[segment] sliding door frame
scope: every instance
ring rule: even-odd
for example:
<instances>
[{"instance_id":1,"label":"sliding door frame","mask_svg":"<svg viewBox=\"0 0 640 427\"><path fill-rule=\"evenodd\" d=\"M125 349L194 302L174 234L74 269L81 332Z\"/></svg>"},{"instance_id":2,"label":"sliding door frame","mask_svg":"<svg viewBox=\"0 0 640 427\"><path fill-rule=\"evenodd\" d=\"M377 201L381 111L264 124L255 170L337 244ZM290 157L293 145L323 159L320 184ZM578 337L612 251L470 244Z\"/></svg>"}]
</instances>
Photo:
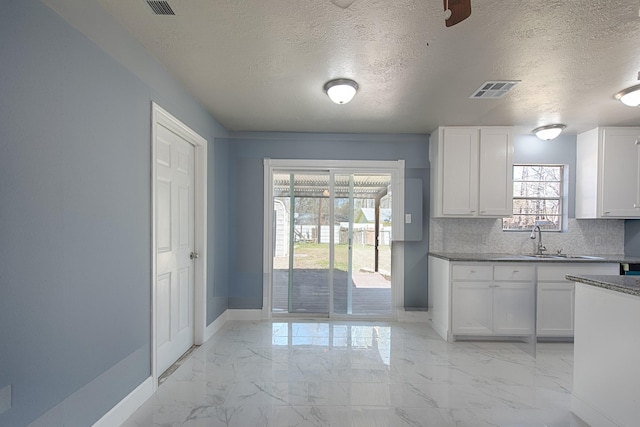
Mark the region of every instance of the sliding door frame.
<instances>
[{"instance_id":1,"label":"sliding door frame","mask_svg":"<svg viewBox=\"0 0 640 427\"><path fill-rule=\"evenodd\" d=\"M329 160L277 159L264 158L264 168L263 257L263 300L262 315L263 319L272 319L273 255L273 172L279 170L292 170L309 172L318 171L329 171L330 175L337 173L351 174L368 173L390 174L392 178L392 220L393 226L391 239L392 265L391 285L392 293L392 310L391 317L397 320L399 311L404 310L404 245L392 243L404 241L404 219L405 161ZM333 297L330 293L330 317L341 317L333 312ZM345 316L351 319L359 316Z\"/></svg>"}]
</instances>

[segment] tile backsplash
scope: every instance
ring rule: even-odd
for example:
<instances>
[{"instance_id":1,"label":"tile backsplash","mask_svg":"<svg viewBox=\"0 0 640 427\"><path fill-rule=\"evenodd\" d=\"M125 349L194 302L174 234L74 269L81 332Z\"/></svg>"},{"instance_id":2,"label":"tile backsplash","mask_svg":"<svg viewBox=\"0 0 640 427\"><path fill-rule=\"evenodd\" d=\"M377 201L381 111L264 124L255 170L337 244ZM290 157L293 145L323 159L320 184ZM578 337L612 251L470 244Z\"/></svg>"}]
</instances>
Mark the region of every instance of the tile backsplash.
<instances>
[{"instance_id":1,"label":"tile backsplash","mask_svg":"<svg viewBox=\"0 0 640 427\"><path fill-rule=\"evenodd\" d=\"M537 240L530 239L530 232L502 232L502 219L484 219L430 218L430 224L429 250L435 252L476 253L499 253L530 254L536 251ZM543 243L549 253L555 253L561 249L563 253L591 255L602 254L611 255L624 254L624 220L583 220L569 219L567 232L543 232Z\"/></svg>"}]
</instances>

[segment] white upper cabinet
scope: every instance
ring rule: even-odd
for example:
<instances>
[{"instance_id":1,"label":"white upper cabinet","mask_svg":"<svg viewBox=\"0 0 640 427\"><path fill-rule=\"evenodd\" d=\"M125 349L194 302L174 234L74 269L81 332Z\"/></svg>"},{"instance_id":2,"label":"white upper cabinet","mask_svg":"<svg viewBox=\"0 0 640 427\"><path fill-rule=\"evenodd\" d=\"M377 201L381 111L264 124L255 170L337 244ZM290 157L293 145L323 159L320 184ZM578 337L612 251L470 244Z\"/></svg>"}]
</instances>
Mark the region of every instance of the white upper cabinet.
<instances>
[{"instance_id":1,"label":"white upper cabinet","mask_svg":"<svg viewBox=\"0 0 640 427\"><path fill-rule=\"evenodd\" d=\"M513 211L513 133L512 128L481 128L479 146L479 177L478 204L480 216L500 217L511 216Z\"/></svg>"},{"instance_id":2,"label":"white upper cabinet","mask_svg":"<svg viewBox=\"0 0 640 427\"><path fill-rule=\"evenodd\" d=\"M512 179L513 131L511 127L441 127L431 135L430 142L431 181L432 183L431 195L432 217L503 217L512 215L512 200L513 186Z\"/></svg>"},{"instance_id":3,"label":"white upper cabinet","mask_svg":"<svg viewBox=\"0 0 640 427\"><path fill-rule=\"evenodd\" d=\"M460 129L454 128L442 129L443 141L439 145L441 156L441 165L442 169L440 174L442 193L442 213L449 215L470 215L477 214L478 194L477 190L479 165L478 158L478 130L464 128Z\"/></svg>"},{"instance_id":4,"label":"white upper cabinet","mask_svg":"<svg viewBox=\"0 0 640 427\"><path fill-rule=\"evenodd\" d=\"M578 135L577 145L576 196L576 218L582 219L593 218L640 218L640 128L633 128L629 127L613 128L596 128Z\"/></svg>"}]
</instances>

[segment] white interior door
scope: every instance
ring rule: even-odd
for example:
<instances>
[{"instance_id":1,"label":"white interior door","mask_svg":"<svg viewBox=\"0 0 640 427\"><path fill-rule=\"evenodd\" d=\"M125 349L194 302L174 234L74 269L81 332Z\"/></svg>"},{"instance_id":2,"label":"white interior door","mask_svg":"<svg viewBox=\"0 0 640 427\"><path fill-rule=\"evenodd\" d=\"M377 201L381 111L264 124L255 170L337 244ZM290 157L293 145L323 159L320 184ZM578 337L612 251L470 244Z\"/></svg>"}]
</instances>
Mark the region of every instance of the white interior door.
<instances>
[{"instance_id":1,"label":"white interior door","mask_svg":"<svg viewBox=\"0 0 640 427\"><path fill-rule=\"evenodd\" d=\"M156 289L156 327L157 371L160 375L194 344L193 320L194 294L194 261L191 256L194 249L194 168L195 148L183 138L161 125L158 124L156 146L156 257L157 266Z\"/></svg>"}]
</instances>

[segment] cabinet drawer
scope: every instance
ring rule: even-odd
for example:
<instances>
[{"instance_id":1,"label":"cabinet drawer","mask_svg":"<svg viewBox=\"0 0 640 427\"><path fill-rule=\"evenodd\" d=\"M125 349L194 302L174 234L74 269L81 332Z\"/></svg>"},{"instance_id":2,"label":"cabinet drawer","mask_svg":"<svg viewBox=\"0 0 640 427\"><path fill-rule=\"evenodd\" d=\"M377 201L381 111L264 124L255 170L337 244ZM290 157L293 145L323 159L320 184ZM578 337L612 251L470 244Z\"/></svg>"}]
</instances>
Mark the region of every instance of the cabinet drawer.
<instances>
[{"instance_id":1,"label":"cabinet drawer","mask_svg":"<svg viewBox=\"0 0 640 427\"><path fill-rule=\"evenodd\" d=\"M499 281L535 281L535 267L533 266L513 265L515 266L494 266L494 280Z\"/></svg>"},{"instance_id":2,"label":"cabinet drawer","mask_svg":"<svg viewBox=\"0 0 640 427\"><path fill-rule=\"evenodd\" d=\"M549 265L540 265L538 268L538 281L565 281L566 274L581 275L619 275L619 264L611 263L594 263L590 264L584 263L563 263L565 264Z\"/></svg>"},{"instance_id":3,"label":"cabinet drawer","mask_svg":"<svg viewBox=\"0 0 640 427\"><path fill-rule=\"evenodd\" d=\"M452 265L452 280L485 280L489 281L492 280L492 266L488 265Z\"/></svg>"}]
</instances>

